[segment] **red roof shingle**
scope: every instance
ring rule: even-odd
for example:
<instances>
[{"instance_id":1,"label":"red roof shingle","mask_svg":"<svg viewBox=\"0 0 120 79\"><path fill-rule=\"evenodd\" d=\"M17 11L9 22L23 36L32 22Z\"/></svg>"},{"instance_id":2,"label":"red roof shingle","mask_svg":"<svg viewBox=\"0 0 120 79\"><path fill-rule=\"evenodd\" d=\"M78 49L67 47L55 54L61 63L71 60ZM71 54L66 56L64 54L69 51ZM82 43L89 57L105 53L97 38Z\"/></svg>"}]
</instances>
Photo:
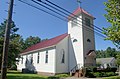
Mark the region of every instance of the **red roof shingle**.
<instances>
[{"instance_id":1,"label":"red roof shingle","mask_svg":"<svg viewBox=\"0 0 120 79\"><path fill-rule=\"evenodd\" d=\"M82 8L78 7L72 14L71 13L69 17L68 15L68 19L70 19L74 17L74 16L80 14L78 13L83 13L95 19L94 17Z\"/></svg>"},{"instance_id":2,"label":"red roof shingle","mask_svg":"<svg viewBox=\"0 0 120 79\"><path fill-rule=\"evenodd\" d=\"M54 38L41 42L31 46L32 47L29 47L20 54L26 54L31 51L32 51L43 48L48 47L54 45L55 45L65 38L65 37L69 35L66 33L61 35L60 35Z\"/></svg>"}]
</instances>

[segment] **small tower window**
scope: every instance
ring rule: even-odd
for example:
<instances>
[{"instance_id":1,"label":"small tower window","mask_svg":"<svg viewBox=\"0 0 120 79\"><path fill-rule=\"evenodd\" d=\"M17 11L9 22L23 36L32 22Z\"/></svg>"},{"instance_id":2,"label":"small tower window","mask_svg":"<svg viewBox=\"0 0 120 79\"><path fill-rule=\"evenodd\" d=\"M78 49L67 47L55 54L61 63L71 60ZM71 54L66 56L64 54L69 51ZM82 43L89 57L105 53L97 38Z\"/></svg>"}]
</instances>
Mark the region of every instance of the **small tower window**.
<instances>
[{"instance_id":1,"label":"small tower window","mask_svg":"<svg viewBox=\"0 0 120 79\"><path fill-rule=\"evenodd\" d=\"M89 18L85 18L85 24L86 26L90 26L90 19Z\"/></svg>"},{"instance_id":2,"label":"small tower window","mask_svg":"<svg viewBox=\"0 0 120 79\"><path fill-rule=\"evenodd\" d=\"M72 24L72 28L73 27L77 26L77 18L74 18L72 21L71 26Z\"/></svg>"},{"instance_id":3,"label":"small tower window","mask_svg":"<svg viewBox=\"0 0 120 79\"><path fill-rule=\"evenodd\" d=\"M91 40L89 39L87 39L87 42L91 42Z\"/></svg>"},{"instance_id":4,"label":"small tower window","mask_svg":"<svg viewBox=\"0 0 120 79\"><path fill-rule=\"evenodd\" d=\"M77 39L74 39L73 42L77 42Z\"/></svg>"}]
</instances>

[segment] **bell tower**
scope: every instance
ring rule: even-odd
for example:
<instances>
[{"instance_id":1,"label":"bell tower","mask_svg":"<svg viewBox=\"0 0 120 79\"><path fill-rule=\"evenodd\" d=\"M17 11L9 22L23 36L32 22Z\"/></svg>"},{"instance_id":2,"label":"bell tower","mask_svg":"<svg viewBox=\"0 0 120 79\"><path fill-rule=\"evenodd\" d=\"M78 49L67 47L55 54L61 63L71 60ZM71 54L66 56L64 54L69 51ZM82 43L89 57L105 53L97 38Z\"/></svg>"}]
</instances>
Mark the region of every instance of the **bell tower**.
<instances>
[{"instance_id":1,"label":"bell tower","mask_svg":"<svg viewBox=\"0 0 120 79\"><path fill-rule=\"evenodd\" d=\"M77 65L78 64L81 66L79 67L86 66L95 65L95 61L96 55L94 51L95 51L95 46L94 31L93 21L95 18L93 16L83 9L79 7L69 16L68 17L68 34L70 35L69 42L69 64L70 68L69 66L70 69L75 66L75 64Z\"/></svg>"}]
</instances>

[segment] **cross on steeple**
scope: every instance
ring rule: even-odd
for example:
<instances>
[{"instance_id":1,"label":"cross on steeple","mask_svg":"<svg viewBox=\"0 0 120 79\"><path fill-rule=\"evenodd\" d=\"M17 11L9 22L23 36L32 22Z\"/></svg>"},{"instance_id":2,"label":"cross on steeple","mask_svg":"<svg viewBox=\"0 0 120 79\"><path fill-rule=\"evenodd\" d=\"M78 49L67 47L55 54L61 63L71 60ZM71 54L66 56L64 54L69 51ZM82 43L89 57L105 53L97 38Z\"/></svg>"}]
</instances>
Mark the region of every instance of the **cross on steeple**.
<instances>
[{"instance_id":1,"label":"cross on steeple","mask_svg":"<svg viewBox=\"0 0 120 79\"><path fill-rule=\"evenodd\" d=\"M78 7L82 8L81 7L81 3L83 3L79 0L77 0L78 4Z\"/></svg>"}]
</instances>

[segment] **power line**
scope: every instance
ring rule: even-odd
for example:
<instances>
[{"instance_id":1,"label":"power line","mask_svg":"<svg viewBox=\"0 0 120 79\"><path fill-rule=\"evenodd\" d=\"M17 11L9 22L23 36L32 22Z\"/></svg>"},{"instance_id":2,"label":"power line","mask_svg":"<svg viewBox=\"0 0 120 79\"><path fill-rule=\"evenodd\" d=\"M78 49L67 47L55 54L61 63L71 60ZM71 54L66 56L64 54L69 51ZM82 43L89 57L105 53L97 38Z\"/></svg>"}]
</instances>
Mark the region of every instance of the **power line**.
<instances>
[{"instance_id":1,"label":"power line","mask_svg":"<svg viewBox=\"0 0 120 79\"><path fill-rule=\"evenodd\" d=\"M56 12L54 13L61 15L59 16L67 17L63 15L52 9L43 5L39 3L34 0L30 0L37 4L45 8L50 10L51 11Z\"/></svg>"},{"instance_id":2,"label":"power line","mask_svg":"<svg viewBox=\"0 0 120 79\"><path fill-rule=\"evenodd\" d=\"M101 33L101 31L98 30L99 29L93 28L91 27L89 28L90 27L84 26L85 27L89 29L94 30L95 29L97 31ZM56 13L56 11L45 6L45 8L47 8L48 10L51 10L54 11ZM48 4L40 0L37 1L42 2L44 4L49 6ZM42 5L39 3L33 0L32 1L38 4L38 5ZM101 35L101 36L104 36L105 37L104 35ZM53 7L52 8L57 9ZM63 16L63 17L66 17L66 16ZM42 7L44 7L43 5ZM80 22L82 22L81 20ZM51 7L51 6L50 7ZM58 12L57 12L58 13ZM60 14L60 13L59 14ZM98 33L97 33L98 34ZM100 35L100 34L99 34Z\"/></svg>"},{"instance_id":3,"label":"power line","mask_svg":"<svg viewBox=\"0 0 120 79\"><path fill-rule=\"evenodd\" d=\"M23 1L24 0L17 0L25 4L27 4L27 5L37 9L42 11L48 14L57 18L61 20L66 21L66 20L62 18L51 13L47 11L37 7L28 3Z\"/></svg>"},{"instance_id":4,"label":"power line","mask_svg":"<svg viewBox=\"0 0 120 79\"><path fill-rule=\"evenodd\" d=\"M54 9L59 11L66 15L69 16L69 14L66 14L66 13L44 2L42 0L36 0L43 3L44 4ZM98 29L94 28L95 30L97 30L98 32L103 33L99 30ZM85 22L85 20L82 19L82 18L78 18L81 19L82 21L79 21L80 22L84 21ZM75 17L71 16L70 17L75 18ZM50 9L46 7L45 8ZM73 13L71 13L72 15ZM93 29L92 27L91 27ZM44 6L43 7L44 7ZM76 15L75 15L76 16Z\"/></svg>"},{"instance_id":5,"label":"power line","mask_svg":"<svg viewBox=\"0 0 120 79\"><path fill-rule=\"evenodd\" d=\"M52 2L48 0L44 0L53 5L66 12L72 14L72 15L78 17L76 15L65 9L59 6ZM94 26L100 30L103 31L102 29L92 24L90 25ZM85 19L79 18L83 20ZM39 1L41 0L37 0Z\"/></svg>"},{"instance_id":6,"label":"power line","mask_svg":"<svg viewBox=\"0 0 120 79\"><path fill-rule=\"evenodd\" d=\"M41 1L43 0L38 0L39 2L43 2L42 3L47 5L51 7L60 12L61 12L66 15L70 15L66 13L61 10L57 9L56 7L49 5L51 4L46 4L48 3Z\"/></svg>"}]
</instances>

